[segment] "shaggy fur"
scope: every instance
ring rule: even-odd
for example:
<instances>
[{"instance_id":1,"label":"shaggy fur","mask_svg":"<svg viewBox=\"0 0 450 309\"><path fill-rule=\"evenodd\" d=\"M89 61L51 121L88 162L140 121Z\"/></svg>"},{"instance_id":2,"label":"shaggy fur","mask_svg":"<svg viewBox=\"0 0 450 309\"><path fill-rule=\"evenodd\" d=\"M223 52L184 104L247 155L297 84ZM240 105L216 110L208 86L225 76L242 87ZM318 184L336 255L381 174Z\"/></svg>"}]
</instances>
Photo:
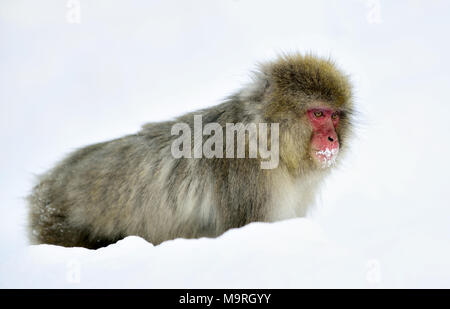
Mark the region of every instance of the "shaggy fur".
<instances>
[{"instance_id":1,"label":"shaggy fur","mask_svg":"<svg viewBox=\"0 0 450 309\"><path fill-rule=\"evenodd\" d=\"M341 111L341 120L337 130L342 152L347 145L347 137L351 130L351 114L353 109L350 83L331 61L308 55L293 54L281 57L273 62L261 64L252 82L219 105L182 116L172 121L147 124L136 134L82 148L69 156L41 177L28 199L30 235L31 242L92 248L102 247L129 235L139 235L154 244L179 237L189 238L218 236L230 228L236 228L255 221L273 221L305 215L309 207L313 204L318 186L330 169L321 169L312 162L309 153L312 129L306 119L305 113L308 108L319 105L336 108ZM176 159L171 155L171 145L176 136L171 136L171 126L178 122L187 123L193 130L193 115L203 115L203 125L215 121L225 127L225 123L280 123L280 161L277 169L265 170L260 168L260 159L230 159L226 158Z\"/></svg>"}]
</instances>

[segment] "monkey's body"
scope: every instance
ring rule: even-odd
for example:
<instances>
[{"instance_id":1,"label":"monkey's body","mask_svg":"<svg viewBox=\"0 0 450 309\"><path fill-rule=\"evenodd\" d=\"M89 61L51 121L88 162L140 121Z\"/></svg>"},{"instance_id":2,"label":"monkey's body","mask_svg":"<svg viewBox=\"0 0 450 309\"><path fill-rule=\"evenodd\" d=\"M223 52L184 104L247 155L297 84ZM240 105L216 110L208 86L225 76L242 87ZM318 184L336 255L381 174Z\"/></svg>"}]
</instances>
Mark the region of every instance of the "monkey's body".
<instances>
[{"instance_id":1,"label":"monkey's body","mask_svg":"<svg viewBox=\"0 0 450 309\"><path fill-rule=\"evenodd\" d=\"M291 66L293 59L288 57L267 67L252 85L239 92L220 105L183 116L173 121L145 125L139 133L114 140L89 146L76 151L43 176L29 197L30 213L30 237L33 243L39 243L96 248L112 243L128 235L139 235L154 244L179 237L190 238L218 236L227 230L257 221L268 222L305 215L309 207L313 204L318 186L329 170L316 167L309 157L309 142L311 134L302 122L291 122L293 115L301 120L300 110L286 112L283 107L274 108L274 104L289 104L271 97L284 85L276 78L284 78L276 73L277 66ZM171 146L176 136L171 136L171 128L174 123L184 122L193 128L193 114L202 116L204 124L214 122L223 126L227 123L243 123L280 122L280 161L278 167L271 169L260 169L260 159L201 158L197 159L174 158L171 152ZM295 97L306 106L311 102L323 102L349 112L349 93L344 103L339 103L335 97L337 93L350 90L346 80L329 62L311 57L295 56L299 63L318 70L312 78L322 77L315 83L325 83L325 88L317 89L310 87L314 93L308 93L299 79L301 93ZM349 128L348 116L337 133L341 142ZM266 84L272 82L277 86Z\"/></svg>"}]
</instances>

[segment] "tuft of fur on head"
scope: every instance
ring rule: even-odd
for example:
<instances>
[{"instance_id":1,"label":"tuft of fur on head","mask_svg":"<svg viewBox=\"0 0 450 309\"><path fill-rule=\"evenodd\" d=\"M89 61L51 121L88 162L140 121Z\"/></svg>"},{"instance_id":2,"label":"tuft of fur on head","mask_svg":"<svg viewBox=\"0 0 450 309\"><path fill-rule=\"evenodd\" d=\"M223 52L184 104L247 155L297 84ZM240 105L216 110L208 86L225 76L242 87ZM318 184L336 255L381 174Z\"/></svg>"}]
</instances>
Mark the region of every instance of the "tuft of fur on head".
<instances>
[{"instance_id":1,"label":"tuft of fur on head","mask_svg":"<svg viewBox=\"0 0 450 309\"><path fill-rule=\"evenodd\" d=\"M352 87L348 76L339 70L333 60L317 57L311 54L304 55L297 53L279 56L276 60L260 64L258 71L254 72L253 81L241 93L242 100L257 102L262 113L260 117L267 122L280 122L280 157L286 166L297 174L310 170L314 168L312 164L304 164L310 161L309 148L310 137L312 132L304 119L307 110L318 105L335 109L341 111L341 119L337 132L341 145L341 151L345 150L346 140L350 134L352 125L351 120L353 109Z\"/></svg>"}]
</instances>

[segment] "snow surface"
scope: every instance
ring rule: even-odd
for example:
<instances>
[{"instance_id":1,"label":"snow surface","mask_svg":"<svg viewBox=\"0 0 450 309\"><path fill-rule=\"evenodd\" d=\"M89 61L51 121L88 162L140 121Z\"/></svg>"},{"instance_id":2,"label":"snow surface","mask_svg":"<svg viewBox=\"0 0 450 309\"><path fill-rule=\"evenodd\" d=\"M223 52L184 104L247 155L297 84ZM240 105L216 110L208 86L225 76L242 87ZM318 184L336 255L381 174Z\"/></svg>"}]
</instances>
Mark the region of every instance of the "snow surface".
<instances>
[{"instance_id":1,"label":"snow surface","mask_svg":"<svg viewBox=\"0 0 450 309\"><path fill-rule=\"evenodd\" d=\"M155 288L165 287L170 288L220 288L235 287L240 288L261 287L298 287L299 276L303 287L324 287L336 285L349 286L360 286L365 284L364 271L365 264L349 255L347 251L332 244L327 241L318 225L306 219L292 219L281 224L253 223L243 228L229 231L216 240L204 238L197 240L179 239L165 242L156 247L139 237L131 236L105 248L94 250L79 248L64 248L48 245L30 246L2 266L1 271L7 275L2 281L8 282L7 287L55 288L60 287L92 288L97 287L120 288L138 287Z\"/></svg>"},{"instance_id":2,"label":"snow surface","mask_svg":"<svg viewBox=\"0 0 450 309\"><path fill-rule=\"evenodd\" d=\"M443 34L450 26L448 1L231 1L227 0L207 1L81 1L81 19L79 24L66 23L67 8L64 0L29 1L15 0L0 2L0 172L0 287L294 287L357 287L368 288L391 287L450 287L450 210L449 175L450 94L448 90L450 65L450 44ZM74 148L136 132L145 122L163 120L217 103L247 80L255 62L272 58L276 53L294 50L332 57L352 78L358 110L356 135L344 164L327 179L316 206L306 219L295 219L272 224L255 223L229 232L216 239L173 240L155 247L139 238L130 237L106 248L93 251L80 248L64 248L46 245L28 246L26 238L26 207L23 199L30 191L35 174L41 174Z\"/></svg>"},{"instance_id":3,"label":"snow surface","mask_svg":"<svg viewBox=\"0 0 450 309\"><path fill-rule=\"evenodd\" d=\"M177 239L154 246L140 237L130 236L110 246L96 250L81 248L66 248L50 245L29 246L18 251L0 266L2 277L0 288L231 288L362 288L437 287L442 286L450 276L450 270L444 268L450 259L450 254L433 256L430 266L423 259L423 254L407 256L401 256L403 250L413 253L416 246L420 246L421 250L435 249L438 242L430 244L418 239L412 244L394 242L389 245L395 253L383 253L388 256L383 263L377 259L369 259L360 252L339 246L328 239L318 223L303 217L276 223L253 223L239 229L233 229L216 239L204 238L195 240ZM404 271L405 264L426 266L426 270L414 268Z\"/></svg>"}]
</instances>

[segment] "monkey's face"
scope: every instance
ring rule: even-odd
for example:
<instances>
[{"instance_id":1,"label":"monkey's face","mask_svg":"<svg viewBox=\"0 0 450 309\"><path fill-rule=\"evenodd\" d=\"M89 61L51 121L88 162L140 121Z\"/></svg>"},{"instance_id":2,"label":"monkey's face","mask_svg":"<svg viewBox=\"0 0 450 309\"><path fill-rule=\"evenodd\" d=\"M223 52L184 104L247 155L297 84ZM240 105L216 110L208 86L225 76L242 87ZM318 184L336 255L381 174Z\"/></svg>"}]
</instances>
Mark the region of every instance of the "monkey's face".
<instances>
[{"instance_id":1,"label":"monkey's face","mask_svg":"<svg viewBox=\"0 0 450 309\"><path fill-rule=\"evenodd\" d=\"M338 155L340 146L338 135L336 131L338 127L340 119L340 112L337 110L329 108L312 108L307 110L306 114L312 128L312 132L310 144L310 152L309 154L315 164L320 167L323 168L329 167L334 164Z\"/></svg>"},{"instance_id":2,"label":"monkey's face","mask_svg":"<svg viewBox=\"0 0 450 309\"><path fill-rule=\"evenodd\" d=\"M312 170L324 170L332 166L347 148L347 139L350 135L352 127L353 104L351 86L347 76L338 70L331 61L321 59L311 56L287 56L264 68L264 74L261 78L266 81L264 87L263 102L267 102L263 118L280 124L280 158L291 172L303 173Z\"/></svg>"}]
</instances>

